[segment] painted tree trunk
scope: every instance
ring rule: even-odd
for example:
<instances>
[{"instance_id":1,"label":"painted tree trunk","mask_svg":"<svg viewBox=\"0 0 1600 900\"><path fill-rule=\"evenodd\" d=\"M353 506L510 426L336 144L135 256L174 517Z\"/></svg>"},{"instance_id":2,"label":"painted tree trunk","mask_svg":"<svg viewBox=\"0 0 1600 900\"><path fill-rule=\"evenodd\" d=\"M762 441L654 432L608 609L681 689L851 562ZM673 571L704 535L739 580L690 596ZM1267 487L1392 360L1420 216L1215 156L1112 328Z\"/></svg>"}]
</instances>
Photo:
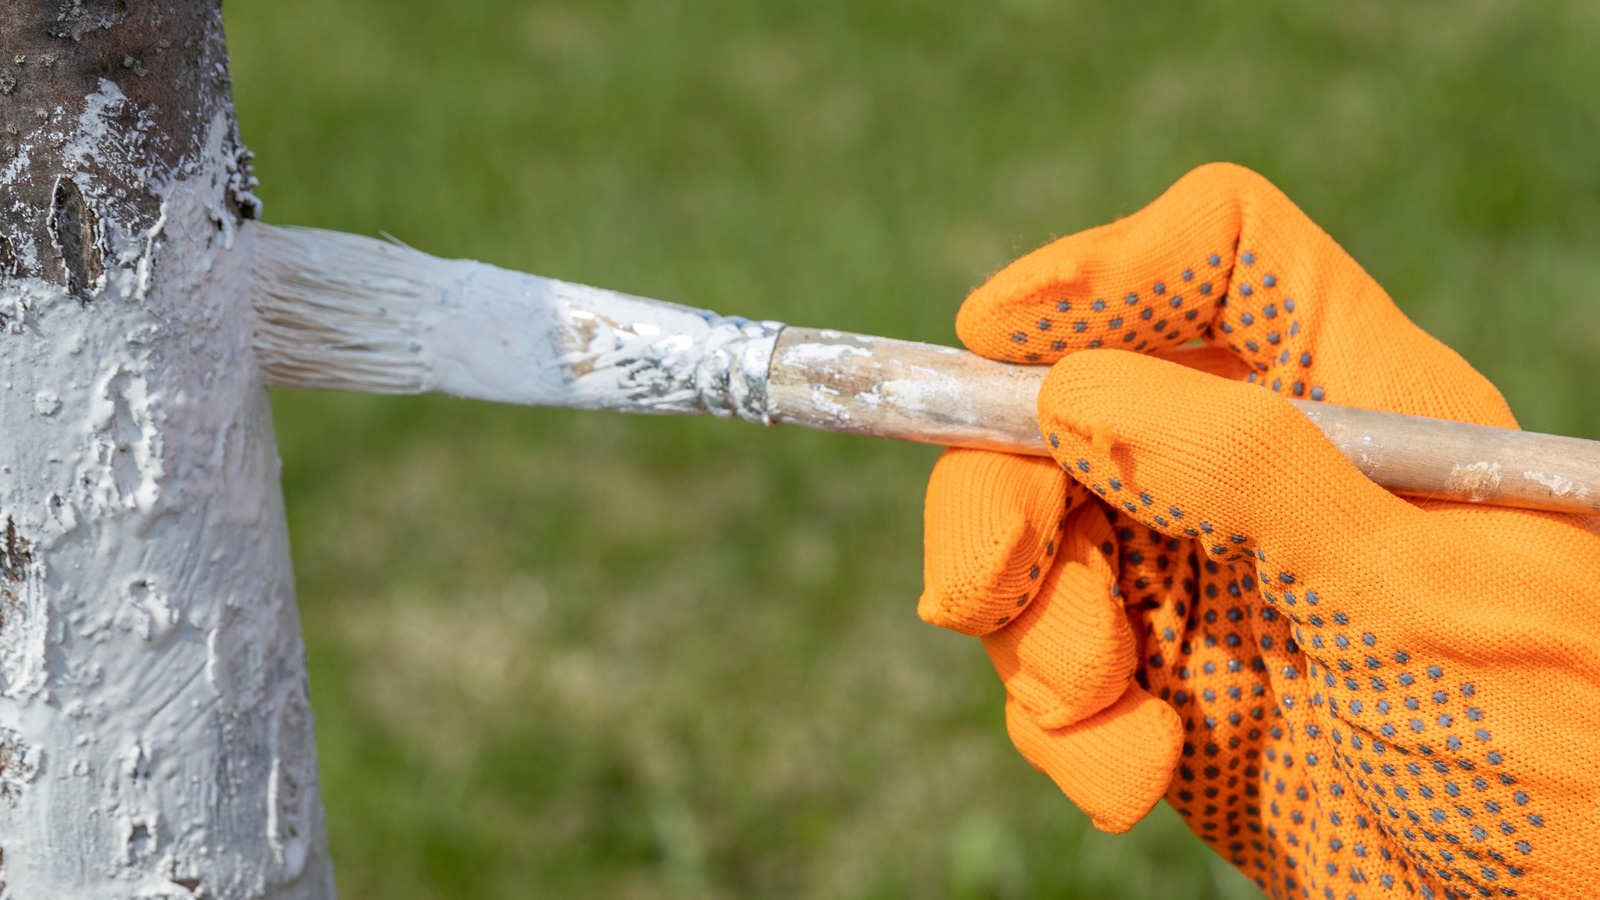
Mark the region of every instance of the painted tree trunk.
<instances>
[{"instance_id":1,"label":"painted tree trunk","mask_svg":"<svg viewBox=\"0 0 1600 900\"><path fill-rule=\"evenodd\" d=\"M247 154L237 137L218 0L10 0L0 5L0 854L0 895L13 898L327 897L332 896L303 659L268 403L251 349L247 285L251 245L240 223L256 214Z\"/></svg>"}]
</instances>

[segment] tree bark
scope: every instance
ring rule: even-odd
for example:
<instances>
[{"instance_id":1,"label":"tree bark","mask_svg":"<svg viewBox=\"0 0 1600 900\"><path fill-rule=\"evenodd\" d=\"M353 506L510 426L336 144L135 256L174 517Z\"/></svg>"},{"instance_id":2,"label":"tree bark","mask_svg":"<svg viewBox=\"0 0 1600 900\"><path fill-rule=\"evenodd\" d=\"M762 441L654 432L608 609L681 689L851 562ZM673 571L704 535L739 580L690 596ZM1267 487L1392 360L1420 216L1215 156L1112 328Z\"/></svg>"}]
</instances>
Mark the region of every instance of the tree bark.
<instances>
[{"instance_id":1,"label":"tree bark","mask_svg":"<svg viewBox=\"0 0 1600 900\"><path fill-rule=\"evenodd\" d=\"M247 154L237 135L218 0L5 0L0 6L0 465L0 881L8 898L332 897L304 666L267 397L251 351L250 236L238 226L257 212Z\"/></svg>"}]
</instances>

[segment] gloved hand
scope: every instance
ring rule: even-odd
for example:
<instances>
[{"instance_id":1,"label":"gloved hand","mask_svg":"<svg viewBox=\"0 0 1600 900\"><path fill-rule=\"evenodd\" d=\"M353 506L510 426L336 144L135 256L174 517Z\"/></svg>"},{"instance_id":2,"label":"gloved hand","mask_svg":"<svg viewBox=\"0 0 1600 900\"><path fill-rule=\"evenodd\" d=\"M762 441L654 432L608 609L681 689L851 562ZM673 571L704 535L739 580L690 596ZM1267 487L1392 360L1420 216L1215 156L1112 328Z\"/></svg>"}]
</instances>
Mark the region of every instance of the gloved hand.
<instances>
[{"instance_id":1,"label":"gloved hand","mask_svg":"<svg viewBox=\"0 0 1600 900\"><path fill-rule=\"evenodd\" d=\"M1126 831L1164 795L1203 840L1275 897L1590 897L1600 895L1600 534L1591 518L1397 498L1365 479L1283 395L1514 428L1499 392L1455 354L1410 323L1370 277L1281 193L1247 169L1215 164L1192 172L1147 208L1119 222L1063 239L1014 262L971 296L956 319L962 341L991 359L1054 364L1039 399L1040 420L1055 461L953 449L937 463L927 494L925 620L982 638L1007 690L1007 725L1015 745L1105 830Z\"/></svg>"}]
</instances>

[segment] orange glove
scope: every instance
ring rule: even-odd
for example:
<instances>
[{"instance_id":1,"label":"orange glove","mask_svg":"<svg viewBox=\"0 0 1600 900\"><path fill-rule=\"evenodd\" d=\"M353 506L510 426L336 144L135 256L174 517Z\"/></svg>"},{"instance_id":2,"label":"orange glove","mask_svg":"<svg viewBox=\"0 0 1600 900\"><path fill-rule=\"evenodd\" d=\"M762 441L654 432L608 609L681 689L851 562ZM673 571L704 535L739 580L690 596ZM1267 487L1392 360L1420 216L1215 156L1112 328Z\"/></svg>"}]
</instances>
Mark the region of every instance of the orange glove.
<instances>
[{"instance_id":1,"label":"orange glove","mask_svg":"<svg viewBox=\"0 0 1600 900\"><path fill-rule=\"evenodd\" d=\"M1230 165L1199 168L1135 216L1058 241L1013 263L971 296L956 319L962 341L991 359L1055 364L1039 397L1040 421L1056 462L953 449L936 465L927 494L925 620L980 636L1006 686L1009 731L1018 749L1107 831L1126 831L1164 795L1202 839L1274 897L1594 897L1600 890L1600 531L1590 518L1396 498L1365 479L1281 395L1501 426L1515 425L1499 393L1458 356L1411 324L1370 277L1281 193L1257 175ZM1190 358L1208 372L1139 353ZM1213 349L1178 348L1198 337Z\"/></svg>"}]
</instances>

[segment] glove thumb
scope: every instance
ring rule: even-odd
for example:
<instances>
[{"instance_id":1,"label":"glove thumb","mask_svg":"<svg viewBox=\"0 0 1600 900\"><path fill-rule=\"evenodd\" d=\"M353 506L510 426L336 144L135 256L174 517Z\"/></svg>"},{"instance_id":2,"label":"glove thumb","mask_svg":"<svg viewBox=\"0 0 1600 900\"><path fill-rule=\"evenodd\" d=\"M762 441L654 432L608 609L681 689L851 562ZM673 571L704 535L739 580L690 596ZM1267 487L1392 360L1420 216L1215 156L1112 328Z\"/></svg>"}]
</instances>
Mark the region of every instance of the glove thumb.
<instances>
[{"instance_id":1,"label":"glove thumb","mask_svg":"<svg viewBox=\"0 0 1600 900\"><path fill-rule=\"evenodd\" d=\"M1330 546L1346 550L1421 512L1367 479L1310 421L1283 398L1256 385L1231 381L1155 358L1117 350L1095 350L1070 354L1052 368L1039 397L1040 426L1062 467L1109 504L1169 536L1194 539L1215 559L1255 558L1265 573L1307 572L1327 563Z\"/></svg>"}]
</instances>

